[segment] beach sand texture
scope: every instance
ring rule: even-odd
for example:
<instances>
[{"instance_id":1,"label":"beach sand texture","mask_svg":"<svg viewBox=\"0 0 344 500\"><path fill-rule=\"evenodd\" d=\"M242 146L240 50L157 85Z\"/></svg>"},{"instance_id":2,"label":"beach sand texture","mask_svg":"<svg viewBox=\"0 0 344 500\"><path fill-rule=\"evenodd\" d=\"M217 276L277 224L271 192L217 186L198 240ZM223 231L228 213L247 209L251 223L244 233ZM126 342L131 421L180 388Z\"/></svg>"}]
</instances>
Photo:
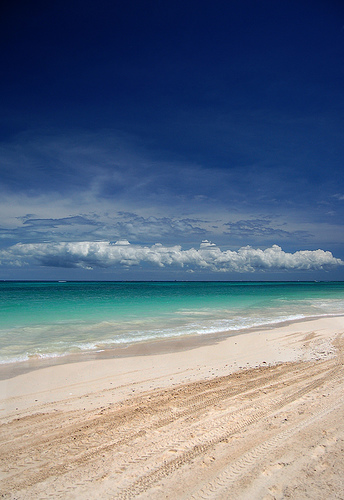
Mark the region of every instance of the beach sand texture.
<instances>
[{"instance_id":1,"label":"beach sand texture","mask_svg":"<svg viewBox=\"0 0 344 500\"><path fill-rule=\"evenodd\" d=\"M146 350L135 356L81 362L43 368L0 381L1 410L0 447L0 497L16 499L128 499L132 498L153 499L344 499L344 421L343 316L294 323L270 330L260 330L227 338L209 345L196 345L187 349L150 355Z\"/></svg>"}]
</instances>

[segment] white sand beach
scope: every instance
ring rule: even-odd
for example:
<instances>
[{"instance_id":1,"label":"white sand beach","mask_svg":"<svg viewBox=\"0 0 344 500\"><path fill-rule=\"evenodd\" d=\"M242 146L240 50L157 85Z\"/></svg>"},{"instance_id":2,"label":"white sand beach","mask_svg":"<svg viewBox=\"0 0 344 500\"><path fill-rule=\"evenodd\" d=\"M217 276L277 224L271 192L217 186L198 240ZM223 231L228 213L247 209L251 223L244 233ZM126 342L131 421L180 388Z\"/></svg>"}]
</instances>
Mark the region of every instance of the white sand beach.
<instances>
[{"instance_id":1,"label":"white sand beach","mask_svg":"<svg viewBox=\"0 0 344 500\"><path fill-rule=\"evenodd\" d=\"M292 323L273 329L262 329L238 335L218 338L208 343L201 339L145 344L112 358L96 359L40 368L38 360L32 370L0 381L1 416L0 445L0 477L2 498L29 499L53 498L70 499L110 498L181 499L199 498L226 499L343 498L344 484L344 392L343 347L344 317L340 316Z\"/></svg>"}]
</instances>

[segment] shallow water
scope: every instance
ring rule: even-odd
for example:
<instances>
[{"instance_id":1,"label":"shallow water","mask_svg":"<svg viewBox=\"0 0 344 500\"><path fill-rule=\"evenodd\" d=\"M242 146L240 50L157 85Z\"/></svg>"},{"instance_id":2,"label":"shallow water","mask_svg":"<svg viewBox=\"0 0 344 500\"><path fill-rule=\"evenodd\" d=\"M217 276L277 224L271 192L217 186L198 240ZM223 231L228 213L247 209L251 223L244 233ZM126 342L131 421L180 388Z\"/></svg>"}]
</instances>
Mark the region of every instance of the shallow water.
<instances>
[{"instance_id":1,"label":"shallow water","mask_svg":"<svg viewBox=\"0 0 344 500\"><path fill-rule=\"evenodd\" d=\"M0 282L0 363L14 362L37 357L54 357L75 353L99 351L143 341L189 335L203 335L228 331L237 332L254 326L276 325L282 322L312 317L344 314L344 282Z\"/></svg>"}]
</instances>

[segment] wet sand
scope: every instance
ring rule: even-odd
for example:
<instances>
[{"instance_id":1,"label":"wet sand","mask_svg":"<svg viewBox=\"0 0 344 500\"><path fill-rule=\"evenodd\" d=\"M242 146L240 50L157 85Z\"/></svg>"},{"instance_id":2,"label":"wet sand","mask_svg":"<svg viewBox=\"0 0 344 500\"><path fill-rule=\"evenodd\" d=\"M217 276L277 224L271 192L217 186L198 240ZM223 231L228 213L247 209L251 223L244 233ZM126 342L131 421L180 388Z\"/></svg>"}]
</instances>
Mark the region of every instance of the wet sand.
<instances>
[{"instance_id":1,"label":"wet sand","mask_svg":"<svg viewBox=\"0 0 344 500\"><path fill-rule=\"evenodd\" d=\"M179 499L200 498L226 499L343 498L344 438L343 317L332 317L286 325L275 329L257 331L229 337L224 336L197 343L181 340L176 343L146 344L110 358L106 356L52 366L42 366L36 361L29 371L4 374L0 384L1 413L0 442L0 490L3 498L23 499L54 498L68 499L113 498Z\"/></svg>"}]
</instances>

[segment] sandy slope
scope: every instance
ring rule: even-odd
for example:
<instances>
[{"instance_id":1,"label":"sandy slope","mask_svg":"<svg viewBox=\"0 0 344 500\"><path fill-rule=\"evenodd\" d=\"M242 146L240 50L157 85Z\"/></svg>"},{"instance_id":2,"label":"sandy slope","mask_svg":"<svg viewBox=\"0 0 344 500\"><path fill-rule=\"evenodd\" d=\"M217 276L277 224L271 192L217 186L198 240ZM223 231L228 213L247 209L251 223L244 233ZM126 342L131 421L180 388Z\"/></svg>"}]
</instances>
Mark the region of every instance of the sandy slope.
<instances>
[{"instance_id":1,"label":"sandy slope","mask_svg":"<svg viewBox=\"0 0 344 500\"><path fill-rule=\"evenodd\" d=\"M0 431L0 473L2 498L29 499L51 498L72 499L110 498L179 499L305 499L344 499L344 420L343 317L294 324L268 332L253 333L231 338L211 346L203 346L187 351L132 358L73 364L39 370L1 382L0 389L3 396L2 424ZM242 366L261 366L238 370L238 359Z\"/></svg>"}]
</instances>

